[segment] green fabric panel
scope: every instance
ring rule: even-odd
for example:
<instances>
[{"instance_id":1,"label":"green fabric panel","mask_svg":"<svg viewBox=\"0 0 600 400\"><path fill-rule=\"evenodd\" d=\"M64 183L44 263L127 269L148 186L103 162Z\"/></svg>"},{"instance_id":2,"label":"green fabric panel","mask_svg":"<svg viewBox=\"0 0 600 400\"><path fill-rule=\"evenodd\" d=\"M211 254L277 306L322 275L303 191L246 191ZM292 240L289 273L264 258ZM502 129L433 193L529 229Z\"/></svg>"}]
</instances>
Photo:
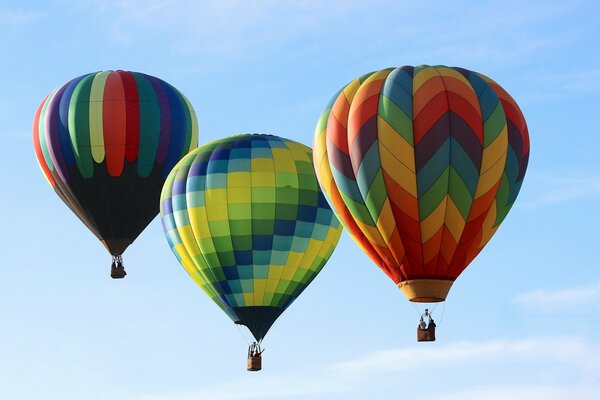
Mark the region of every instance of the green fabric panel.
<instances>
[{"instance_id":1,"label":"green fabric panel","mask_svg":"<svg viewBox=\"0 0 600 400\"><path fill-rule=\"evenodd\" d=\"M509 180L506 174L503 174L500 183L498 191L496 195L496 218L494 223L494 227L498 226L504 219L507 215L511 208L512 204L507 204L510 192L510 185Z\"/></svg>"},{"instance_id":2,"label":"green fabric panel","mask_svg":"<svg viewBox=\"0 0 600 400\"><path fill-rule=\"evenodd\" d=\"M367 208L364 204L355 201L351 198L347 196L343 192L339 192L342 198L344 203L352 215L354 219L361 221L362 223L370 226L374 226L373 220Z\"/></svg>"},{"instance_id":3,"label":"green fabric panel","mask_svg":"<svg viewBox=\"0 0 600 400\"><path fill-rule=\"evenodd\" d=\"M94 170L94 164L92 155L90 138L89 109L89 104L92 84L96 74L89 74L78 83L73 92L69 105L68 119L69 131L75 157L76 163L81 174L85 178L89 178L93 176Z\"/></svg>"},{"instance_id":4,"label":"green fabric panel","mask_svg":"<svg viewBox=\"0 0 600 400\"><path fill-rule=\"evenodd\" d=\"M381 169L379 169L378 173L373 181L365 199L365 205L369 211L374 221L378 221L382 209L385 202L387 198L387 192L383 176Z\"/></svg>"},{"instance_id":5,"label":"green fabric panel","mask_svg":"<svg viewBox=\"0 0 600 400\"><path fill-rule=\"evenodd\" d=\"M412 146L414 145L413 140L413 122L411 117L407 116L402 109L401 109L388 98L382 95L380 98L378 112L380 117L384 120L400 135Z\"/></svg>"},{"instance_id":6,"label":"green fabric panel","mask_svg":"<svg viewBox=\"0 0 600 400\"><path fill-rule=\"evenodd\" d=\"M193 127L192 122L192 116L189 103L188 103L186 98L176 89L171 86L173 90L177 95L179 97L180 101L183 106L182 108L184 112L186 121L185 124L185 129L186 135L182 149L182 156L188 153L190 149L196 147L196 144L192 144L192 131Z\"/></svg>"},{"instance_id":7,"label":"green fabric panel","mask_svg":"<svg viewBox=\"0 0 600 400\"><path fill-rule=\"evenodd\" d=\"M439 178L447 169L451 160L450 155L450 137L448 137L443 144L419 171L417 171L417 189L419 198L426 192L427 192L434 183L438 182Z\"/></svg>"},{"instance_id":8,"label":"green fabric panel","mask_svg":"<svg viewBox=\"0 0 600 400\"><path fill-rule=\"evenodd\" d=\"M431 187L422 195L418 198L420 221L422 221L430 215L439 205L447 194L448 190L448 184L450 167L448 166Z\"/></svg>"},{"instance_id":9,"label":"green fabric panel","mask_svg":"<svg viewBox=\"0 0 600 400\"><path fill-rule=\"evenodd\" d=\"M328 120L331 110L331 108L328 108L320 115L315 131L317 134L321 132L325 129L326 129Z\"/></svg>"},{"instance_id":10,"label":"green fabric panel","mask_svg":"<svg viewBox=\"0 0 600 400\"><path fill-rule=\"evenodd\" d=\"M140 115L140 138L139 151L137 165L137 169L139 177L145 177L149 176L154 166L160 137L160 108L156 94L152 85L149 81L140 74L134 73L134 75L138 91Z\"/></svg>"},{"instance_id":11,"label":"green fabric panel","mask_svg":"<svg viewBox=\"0 0 600 400\"><path fill-rule=\"evenodd\" d=\"M49 152L48 147L46 140L45 129L46 111L48 106L50 102L57 90L56 88L47 98L43 105L40 113L38 129L40 145L45 162L48 167L50 171L54 171L54 166Z\"/></svg>"},{"instance_id":12,"label":"green fabric panel","mask_svg":"<svg viewBox=\"0 0 600 400\"><path fill-rule=\"evenodd\" d=\"M497 106L493 112L490 116L484 123L484 148L490 144L499 136L502 131L506 126L506 116L503 108L500 101Z\"/></svg>"},{"instance_id":13,"label":"green fabric panel","mask_svg":"<svg viewBox=\"0 0 600 400\"><path fill-rule=\"evenodd\" d=\"M466 222L473 202L473 198L469 190L466 186L463 180L455 168L452 165L449 170L449 179L448 194L458 209Z\"/></svg>"},{"instance_id":14,"label":"green fabric panel","mask_svg":"<svg viewBox=\"0 0 600 400\"><path fill-rule=\"evenodd\" d=\"M463 184L468 189L471 199L475 197L480 175L480 172L458 141L451 137L451 144L450 148L451 158L451 163L456 173L458 173Z\"/></svg>"}]
</instances>

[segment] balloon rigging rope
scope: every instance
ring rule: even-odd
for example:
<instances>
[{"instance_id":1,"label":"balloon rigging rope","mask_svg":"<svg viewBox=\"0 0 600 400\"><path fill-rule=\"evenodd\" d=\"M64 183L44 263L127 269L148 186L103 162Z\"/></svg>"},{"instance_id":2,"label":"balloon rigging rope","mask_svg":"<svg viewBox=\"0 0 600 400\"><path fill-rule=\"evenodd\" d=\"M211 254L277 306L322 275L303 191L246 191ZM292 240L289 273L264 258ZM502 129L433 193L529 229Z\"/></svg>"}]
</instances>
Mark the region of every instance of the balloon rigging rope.
<instances>
[{"instance_id":1,"label":"balloon rigging rope","mask_svg":"<svg viewBox=\"0 0 600 400\"><path fill-rule=\"evenodd\" d=\"M251 346L251 341L249 340L248 339L244 333L241 327L241 325L237 324L235 324L237 328L240 335L248 345L249 346Z\"/></svg>"},{"instance_id":2,"label":"balloon rigging rope","mask_svg":"<svg viewBox=\"0 0 600 400\"><path fill-rule=\"evenodd\" d=\"M446 301L445 302L444 300L443 305L441 316L439 321L436 325L436 326L440 326L443 320L444 315L445 311Z\"/></svg>"},{"instance_id":3,"label":"balloon rigging rope","mask_svg":"<svg viewBox=\"0 0 600 400\"><path fill-rule=\"evenodd\" d=\"M416 303L412 302L409 303L412 305L419 317L423 314L419 309Z\"/></svg>"}]
</instances>

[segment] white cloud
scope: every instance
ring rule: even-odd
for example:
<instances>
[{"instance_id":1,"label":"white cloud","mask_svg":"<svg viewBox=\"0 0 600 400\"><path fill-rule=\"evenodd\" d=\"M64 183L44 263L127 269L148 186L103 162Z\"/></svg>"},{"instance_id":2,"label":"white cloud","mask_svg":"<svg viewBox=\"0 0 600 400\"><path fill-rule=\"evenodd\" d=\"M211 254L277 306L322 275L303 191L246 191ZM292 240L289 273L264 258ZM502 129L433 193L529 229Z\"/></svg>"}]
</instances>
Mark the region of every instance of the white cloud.
<instances>
[{"instance_id":1,"label":"white cloud","mask_svg":"<svg viewBox=\"0 0 600 400\"><path fill-rule=\"evenodd\" d=\"M465 399L516 399L539 400L575 398L570 395L576 392L580 399L598 398L600 394L600 349L578 337L539 337L519 340L498 340L483 342L463 342L432 346L422 345L382 351L362 356L354 360L295 371L291 363L289 372L273 373L263 372L250 378L218 384L195 391L160 395L141 396L139 400L194 400L200 398L209 398L217 400L255 399L260 398L362 399L366 396L379 399L396 398L400 389L404 398L423 394L421 390L426 387L427 398L444 400Z\"/></svg>"},{"instance_id":2,"label":"white cloud","mask_svg":"<svg viewBox=\"0 0 600 400\"><path fill-rule=\"evenodd\" d=\"M584 199L589 199L600 198L600 177L594 176L581 176L576 178L564 176L560 176L537 174L532 173L526 176L528 197L518 204L526 208L534 208L546 206Z\"/></svg>"},{"instance_id":3,"label":"white cloud","mask_svg":"<svg viewBox=\"0 0 600 400\"><path fill-rule=\"evenodd\" d=\"M362 7L358 1L333 0L325 4L315 0L288 2L269 0L250 2L242 0L173 1L167 0L122 0L114 3L98 1L77 2L76 6L87 8L91 5L103 22L103 27L109 31L113 39L122 43L129 43L167 36L174 46L183 51L208 50L225 55L233 56L251 51L259 44L270 45L280 43L301 34L313 33L321 30L325 21L340 18L358 7Z\"/></svg>"},{"instance_id":4,"label":"white cloud","mask_svg":"<svg viewBox=\"0 0 600 400\"><path fill-rule=\"evenodd\" d=\"M567 16L581 6L576 2L551 4L535 2L510 2L501 6L496 3L482 3L477 8L468 4L437 2L434 7L430 2L375 0L367 3L354 0L332 0L327 2L312 0L282 2L274 0L249 2L241 0L174 1L170 0L122 0L117 2L65 0L77 8L88 10L92 7L104 30L108 31L113 39L124 44L129 44L167 37L173 47L186 52L201 50L238 58L272 47L282 50L277 55L284 55L287 46L293 46L294 53L302 53L313 46L324 46L338 56L364 54L383 50L388 53L394 49L401 49L401 54L395 55L392 61L396 63L406 60L415 62L486 63L497 66L498 61L512 60L521 64L527 56L563 45L577 39L566 27L559 32L539 32L538 28ZM303 40L294 42L297 37Z\"/></svg>"},{"instance_id":5,"label":"white cloud","mask_svg":"<svg viewBox=\"0 0 600 400\"><path fill-rule=\"evenodd\" d=\"M547 69L541 70L531 70L523 77L526 81L529 88L524 97L526 102L531 103L539 103L543 104L547 103L577 99L587 95L592 95L600 92L600 68L595 68L585 69L579 68L576 73L552 72Z\"/></svg>"},{"instance_id":6,"label":"white cloud","mask_svg":"<svg viewBox=\"0 0 600 400\"><path fill-rule=\"evenodd\" d=\"M29 10L23 9L12 9L0 6L0 24L13 27L18 26L29 25L37 22L43 17L43 13L36 11Z\"/></svg>"},{"instance_id":7,"label":"white cloud","mask_svg":"<svg viewBox=\"0 0 600 400\"><path fill-rule=\"evenodd\" d=\"M521 386L505 387L490 387L480 388L475 385L475 387L450 394L439 394L438 400L515 400L564 400L568 399L589 400L597 400L600 396L600 389L597 387L580 387L574 386L566 387L554 386L550 385L544 386L529 386L525 385Z\"/></svg>"},{"instance_id":8,"label":"white cloud","mask_svg":"<svg viewBox=\"0 0 600 400\"><path fill-rule=\"evenodd\" d=\"M543 309L549 309L554 310L557 308L564 308L588 305L596 305L600 304L600 282L591 285L573 288L565 288L553 291L540 289L533 290L523 293L515 297L514 301L532 307Z\"/></svg>"}]
</instances>

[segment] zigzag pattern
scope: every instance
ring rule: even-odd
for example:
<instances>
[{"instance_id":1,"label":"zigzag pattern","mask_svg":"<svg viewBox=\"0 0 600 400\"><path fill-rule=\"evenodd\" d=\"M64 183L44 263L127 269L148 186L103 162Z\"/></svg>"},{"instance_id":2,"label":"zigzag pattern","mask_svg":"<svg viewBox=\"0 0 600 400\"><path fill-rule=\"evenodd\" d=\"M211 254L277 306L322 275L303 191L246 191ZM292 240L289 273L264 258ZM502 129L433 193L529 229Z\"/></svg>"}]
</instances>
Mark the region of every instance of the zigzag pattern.
<instances>
[{"instance_id":1,"label":"zigzag pattern","mask_svg":"<svg viewBox=\"0 0 600 400\"><path fill-rule=\"evenodd\" d=\"M529 140L525 120L515 101L497 84L485 76L465 69L423 65L415 67L407 66L374 72L351 82L336 95L320 119L315 136L315 167L321 186L340 219L363 249L396 283L416 279L432 279L455 280L489 240L509 211L517 196L526 170L529 151Z\"/></svg>"}]
</instances>

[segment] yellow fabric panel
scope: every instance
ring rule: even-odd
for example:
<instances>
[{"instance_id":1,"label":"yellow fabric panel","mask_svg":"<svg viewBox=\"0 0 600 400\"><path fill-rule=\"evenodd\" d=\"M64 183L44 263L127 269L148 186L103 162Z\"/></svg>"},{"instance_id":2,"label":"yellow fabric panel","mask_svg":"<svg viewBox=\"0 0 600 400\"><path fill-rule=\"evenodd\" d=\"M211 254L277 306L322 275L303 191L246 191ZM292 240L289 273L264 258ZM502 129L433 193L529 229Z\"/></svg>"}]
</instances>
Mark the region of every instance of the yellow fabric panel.
<instances>
[{"instance_id":1,"label":"yellow fabric panel","mask_svg":"<svg viewBox=\"0 0 600 400\"><path fill-rule=\"evenodd\" d=\"M231 204L247 205L250 213L251 207L251 188L249 187L243 188L245 187L236 187L234 188L228 188L228 202Z\"/></svg>"},{"instance_id":2,"label":"yellow fabric panel","mask_svg":"<svg viewBox=\"0 0 600 400\"><path fill-rule=\"evenodd\" d=\"M258 172L272 172L275 170L274 166L273 159L269 158L253 158L251 161L251 170L253 173Z\"/></svg>"},{"instance_id":3,"label":"yellow fabric panel","mask_svg":"<svg viewBox=\"0 0 600 400\"><path fill-rule=\"evenodd\" d=\"M90 141L92 156L95 162L100 163L104 160L105 155L103 131L103 96L105 84L110 71L104 71L95 76L92 82L89 107Z\"/></svg>"},{"instance_id":4,"label":"yellow fabric panel","mask_svg":"<svg viewBox=\"0 0 600 400\"><path fill-rule=\"evenodd\" d=\"M199 223L201 222L206 224L207 220L206 211L204 210L204 206L200 206L202 207L192 207L188 208L189 219Z\"/></svg>"},{"instance_id":5,"label":"yellow fabric panel","mask_svg":"<svg viewBox=\"0 0 600 400\"><path fill-rule=\"evenodd\" d=\"M460 81L468 88L472 87L468 80L461 73L456 70L452 68L446 67L437 67L438 74L444 77L449 77L454 78Z\"/></svg>"},{"instance_id":6,"label":"yellow fabric panel","mask_svg":"<svg viewBox=\"0 0 600 400\"><path fill-rule=\"evenodd\" d=\"M228 207L227 203L223 203L219 204L220 203L209 202L206 207L206 211L209 221L224 221L228 220Z\"/></svg>"},{"instance_id":7,"label":"yellow fabric panel","mask_svg":"<svg viewBox=\"0 0 600 400\"><path fill-rule=\"evenodd\" d=\"M252 186L255 187L261 186L262 187L275 187L276 181L275 174L272 172L256 172L252 171Z\"/></svg>"},{"instance_id":8,"label":"yellow fabric panel","mask_svg":"<svg viewBox=\"0 0 600 400\"><path fill-rule=\"evenodd\" d=\"M272 148L274 167L275 171L280 172L296 172L296 166L294 161L293 154L291 154L290 150L282 148Z\"/></svg>"},{"instance_id":9,"label":"yellow fabric panel","mask_svg":"<svg viewBox=\"0 0 600 400\"><path fill-rule=\"evenodd\" d=\"M330 166L327 159L327 153L325 153L323 157L320 161L318 166L320 183L325 192L327 192L330 196L332 195L328 192L333 189L332 184L333 178Z\"/></svg>"},{"instance_id":10,"label":"yellow fabric panel","mask_svg":"<svg viewBox=\"0 0 600 400\"><path fill-rule=\"evenodd\" d=\"M448 230L456 242L458 242L461 236L465 226L465 222L462 215L451 198L447 196L447 203L445 221Z\"/></svg>"},{"instance_id":11,"label":"yellow fabric panel","mask_svg":"<svg viewBox=\"0 0 600 400\"><path fill-rule=\"evenodd\" d=\"M320 247L323 243L319 240L314 239L310 238L308 245L304 253L304 257L300 263L300 265L305 266L307 266L311 264L314 259L318 254Z\"/></svg>"},{"instance_id":12,"label":"yellow fabric panel","mask_svg":"<svg viewBox=\"0 0 600 400\"><path fill-rule=\"evenodd\" d=\"M432 78L437 77L440 75L436 69L432 67L427 67L420 70L417 74L413 76L413 94L416 93L423 84ZM417 112L413 112L413 116L417 114ZM443 91L443 84L442 89Z\"/></svg>"},{"instance_id":13,"label":"yellow fabric panel","mask_svg":"<svg viewBox=\"0 0 600 400\"><path fill-rule=\"evenodd\" d=\"M269 268L269 273L266 282L265 291L268 293L275 293L277 287L282 275L283 267L274 266Z\"/></svg>"},{"instance_id":14,"label":"yellow fabric panel","mask_svg":"<svg viewBox=\"0 0 600 400\"><path fill-rule=\"evenodd\" d=\"M192 225L192 231L196 235L202 235L199 237L209 237L210 233L210 228L207 221L193 220L194 221L190 221ZM202 210L202 212L195 214L204 214L204 210ZM193 217L190 212L190 218L194 218ZM206 213L205 215L204 219L205 217L206 219Z\"/></svg>"},{"instance_id":15,"label":"yellow fabric panel","mask_svg":"<svg viewBox=\"0 0 600 400\"><path fill-rule=\"evenodd\" d=\"M381 91L380 85L371 84L376 81L385 80L392 70L383 70L372 74L362 83L356 92L352 101L350 105L350 116L356 108L361 107L361 104L368 99L374 96L379 96Z\"/></svg>"},{"instance_id":16,"label":"yellow fabric panel","mask_svg":"<svg viewBox=\"0 0 600 400\"><path fill-rule=\"evenodd\" d=\"M508 145L508 132L506 124L501 132L495 140L486 147L484 148L482 156L482 162L481 166L480 171L485 173L488 170L502 157L505 157L506 152Z\"/></svg>"},{"instance_id":17,"label":"yellow fabric panel","mask_svg":"<svg viewBox=\"0 0 600 400\"><path fill-rule=\"evenodd\" d=\"M193 260L188 256L187 251L181 251L182 245L178 245L175 249L177 253L181 258L181 263L184 268L196 283L196 284L202 288L204 288L206 284L206 279L202 275Z\"/></svg>"},{"instance_id":18,"label":"yellow fabric panel","mask_svg":"<svg viewBox=\"0 0 600 400\"><path fill-rule=\"evenodd\" d=\"M208 206L209 203L216 204L227 204L227 189L223 188L216 188L218 189L212 188L214 189L206 189L204 193L205 195L205 204ZM209 219L214 220L214 217Z\"/></svg>"},{"instance_id":19,"label":"yellow fabric panel","mask_svg":"<svg viewBox=\"0 0 600 400\"><path fill-rule=\"evenodd\" d=\"M264 305L264 298L266 286L266 279L259 279L257 278L253 280L253 285L254 291L253 289L254 297L253 295L254 304L259 305Z\"/></svg>"},{"instance_id":20,"label":"yellow fabric panel","mask_svg":"<svg viewBox=\"0 0 600 400\"><path fill-rule=\"evenodd\" d=\"M241 187L245 188L251 186L251 172L229 172L227 175L227 187L230 188L241 188Z\"/></svg>"},{"instance_id":21,"label":"yellow fabric panel","mask_svg":"<svg viewBox=\"0 0 600 400\"><path fill-rule=\"evenodd\" d=\"M396 227L395 219L389 203L389 198L386 198L381 211L378 219L376 223L378 229L382 237L386 243L386 245L389 245L393 232Z\"/></svg>"},{"instance_id":22,"label":"yellow fabric panel","mask_svg":"<svg viewBox=\"0 0 600 400\"><path fill-rule=\"evenodd\" d=\"M336 116L340 115L341 111L340 109L346 108L350 105L354 98L357 92L361 85L360 79L355 79L349 84L345 87L342 93L343 97L346 101L345 102L341 101L339 97L335 102L332 108L331 113ZM347 128L348 119L344 119L343 121L339 121L344 128Z\"/></svg>"},{"instance_id":23,"label":"yellow fabric panel","mask_svg":"<svg viewBox=\"0 0 600 400\"><path fill-rule=\"evenodd\" d=\"M481 175L478 184L476 192L475 199L485 194L500 180L504 170L506 159L506 152L491 169Z\"/></svg>"},{"instance_id":24,"label":"yellow fabric panel","mask_svg":"<svg viewBox=\"0 0 600 400\"><path fill-rule=\"evenodd\" d=\"M311 158L309 154L310 153L310 149L306 146L299 143L294 143L288 142L286 143L287 145L289 150L292 154L294 159L300 161L305 161L310 162Z\"/></svg>"},{"instance_id":25,"label":"yellow fabric panel","mask_svg":"<svg viewBox=\"0 0 600 400\"><path fill-rule=\"evenodd\" d=\"M261 304L256 304L254 301L254 291L252 292L244 292L243 294L244 302L244 306L248 306L263 305Z\"/></svg>"},{"instance_id":26,"label":"yellow fabric panel","mask_svg":"<svg viewBox=\"0 0 600 400\"><path fill-rule=\"evenodd\" d=\"M354 219L358 226L359 229L370 242L374 244L382 247L386 247L386 243L384 242L382 237L377 228L363 223L363 222L358 219Z\"/></svg>"},{"instance_id":27,"label":"yellow fabric panel","mask_svg":"<svg viewBox=\"0 0 600 400\"><path fill-rule=\"evenodd\" d=\"M446 213L446 206L448 199L448 195L446 195L435 210L426 218L422 221L420 225L421 229L421 233L422 243L425 243L435 235L443 225L445 221Z\"/></svg>"},{"instance_id":28,"label":"yellow fabric panel","mask_svg":"<svg viewBox=\"0 0 600 400\"><path fill-rule=\"evenodd\" d=\"M295 273L298 267L298 265L299 264L291 265L288 263L287 265L283 267L283 271L282 274L281 279L286 280L291 280ZM302 258L302 254L300 253L295 253L298 255L297 256L293 258L297 259L297 262L299 263Z\"/></svg>"},{"instance_id":29,"label":"yellow fabric panel","mask_svg":"<svg viewBox=\"0 0 600 400\"><path fill-rule=\"evenodd\" d=\"M329 229L322 246L320 253L319 251L319 256L323 257L323 256L331 251L336 247L341 235L343 229L341 224L336 228L332 227Z\"/></svg>"},{"instance_id":30,"label":"yellow fabric panel","mask_svg":"<svg viewBox=\"0 0 600 400\"><path fill-rule=\"evenodd\" d=\"M393 151L392 156L406 168L415 174L415 165L414 150L413 146L406 141L396 130L383 119L378 116L378 139L380 143L380 151L383 145L386 148ZM389 172L393 171L393 169L387 171Z\"/></svg>"},{"instance_id":31,"label":"yellow fabric panel","mask_svg":"<svg viewBox=\"0 0 600 400\"><path fill-rule=\"evenodd\" d=\"M195 148L198 146L198 142L199 132L197 118L196 114L191 104L185 95L180 92L180 94L185 101L187 108L190 112L191 116L191 133L190 150Z\"/></svg>"},{"instance_id":32,"label":"yellow fabric panel","mask_svg":"<svg viewBox=\"0 0 600 400\"><path fill-rule=\"evenodd\" d=\"M324 129L320 132L316 133L313 145L313 160L315 167L315 169L320 171L321 173L325 172L323 169L323 163L327 158L326 135L327 130ZM317 177L323 181L321 174L317 174ZM326 188L330 187L324 185ZM331 174L329 171L329 175Z\"/></svg>"},{"instance_id":33,"label":"yellow fabric panel","mask_svg":"<svg viewBox=\"0 0 600 400\"><path fill-rule=\"evenodd\" d=\"M216 251L212 240L204 241L200 240L203 238L211 238L210 231L207 219L208 217L205 207L197 207L188 209L191 229L193 233L193 242L182 240L189 252L192 248L192 246L202 250L202 252L209 253L213 253ZM194 250L198 252L192 255L199 254L201 250Z\"/></svg>"},{"instance_id":34,"label":"yellow fabric panel","mask_svg":"<svg viewBox=\"0 0 600 400\"><path fill-rule=\"evenodd\" d=\"M379 151L380 149L380 159L382 168L389 176L395 182L412 196L417 199L417 189L416 174L402 162L397 159L389 149L390 148L397 150L400 147L391 147L383 146L380 140ZM418 218L418 214L412 217Z\"/></svg>"},{"instance_id":35,"label":"yellow fabric panel","mask_svg":"<svg viewBox=\"0 0 600 400\"><path fill-rule=\"evenodd\" d=\"M184 226L179 226L177 229L178 233L181 238L183 245L191 258L200 254L200 250L197 245L192 228L189 224Z\"/></svg>"}]
</instances>

